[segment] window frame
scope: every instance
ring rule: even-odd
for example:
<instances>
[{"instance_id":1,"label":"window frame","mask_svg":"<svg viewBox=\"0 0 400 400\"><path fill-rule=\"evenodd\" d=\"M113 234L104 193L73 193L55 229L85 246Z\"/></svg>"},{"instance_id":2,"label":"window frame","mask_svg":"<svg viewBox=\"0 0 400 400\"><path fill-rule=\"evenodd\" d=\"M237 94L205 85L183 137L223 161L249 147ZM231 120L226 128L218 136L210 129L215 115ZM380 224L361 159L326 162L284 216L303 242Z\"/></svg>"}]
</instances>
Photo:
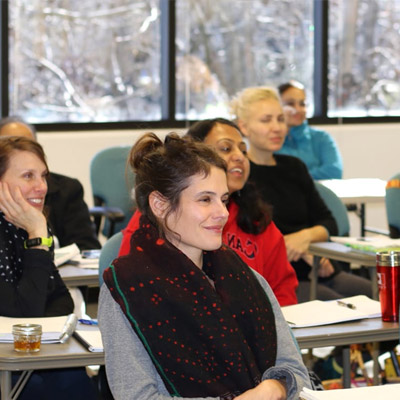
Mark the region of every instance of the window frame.
<instances>
[{"instance_id":1,"label":"window frame","mask_svg":"<svg viewBox=\"0 0 400 400\"><path fill-rule=\"evenodd\" d=\"M188 124L195 120L175 120L175 33L176 29L175 20L176 0L160 1L161 13L161 87L163 92L168 94L162 97L161 106L162 121L137 121L76 123L72 122L58 123L34 124L39 132L74 131L125 130L140 129L147 130L152 129L187 128ZM328 106L328 29L329 1L323 0L314 0L314 99L315 105L313 117L309 119L311 125L336 125L368 123L393 123L400 122L400 116L380 117L337 117L333 118L327 116ZM1 57L0 69L1 77L1 91L0 104L2 117L7 116L9 112L9 94L8 90L9 60L8 28L9 0L2 0L0 8L0 17L1 31L0 35Z\"/></svg>"}]
</instances>

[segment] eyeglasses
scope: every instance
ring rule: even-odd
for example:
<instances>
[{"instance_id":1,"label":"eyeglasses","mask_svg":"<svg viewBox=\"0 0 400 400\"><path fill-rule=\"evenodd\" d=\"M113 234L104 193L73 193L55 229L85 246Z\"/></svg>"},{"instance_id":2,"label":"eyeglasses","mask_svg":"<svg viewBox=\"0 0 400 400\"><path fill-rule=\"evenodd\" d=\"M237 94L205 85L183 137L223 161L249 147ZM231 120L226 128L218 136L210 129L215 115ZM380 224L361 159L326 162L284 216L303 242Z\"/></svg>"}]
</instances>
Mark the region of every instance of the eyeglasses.
<instances>
[{"instance_id":1,"label":"eyeglasses","mask_svg":"<svg viewBox=\"0 0 400 400\"><path fill-rule=\"evenodd\" d=\"M284 106L295 107L296 107L296 105L302 108L306 108L308 104L307 103L306 101L302 100L297 101L295 100L290 100L283 102Z\"/></svg>"}]
</instances>

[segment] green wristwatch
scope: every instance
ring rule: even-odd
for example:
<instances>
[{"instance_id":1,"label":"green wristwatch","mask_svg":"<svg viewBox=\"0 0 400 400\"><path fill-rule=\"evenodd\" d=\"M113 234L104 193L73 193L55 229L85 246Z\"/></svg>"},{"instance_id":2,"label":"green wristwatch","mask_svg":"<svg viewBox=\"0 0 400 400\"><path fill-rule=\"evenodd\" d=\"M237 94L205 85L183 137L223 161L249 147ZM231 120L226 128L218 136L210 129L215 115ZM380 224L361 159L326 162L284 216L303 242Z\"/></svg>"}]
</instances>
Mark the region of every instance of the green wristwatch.
<instances>
[{"instance_id":1,"label":"green wristwatch","mask_svg":"<svg viewBox=\"0 0 400 400\"><path fill-rule=\"evenodd\" d=\"M46 246L50 248L52 246L53 242L53 237L51 236L47 238L45 237L39 237L25 240L24 244L24 248L26 249L42 245Z\"/></svg>"}]
</instances>

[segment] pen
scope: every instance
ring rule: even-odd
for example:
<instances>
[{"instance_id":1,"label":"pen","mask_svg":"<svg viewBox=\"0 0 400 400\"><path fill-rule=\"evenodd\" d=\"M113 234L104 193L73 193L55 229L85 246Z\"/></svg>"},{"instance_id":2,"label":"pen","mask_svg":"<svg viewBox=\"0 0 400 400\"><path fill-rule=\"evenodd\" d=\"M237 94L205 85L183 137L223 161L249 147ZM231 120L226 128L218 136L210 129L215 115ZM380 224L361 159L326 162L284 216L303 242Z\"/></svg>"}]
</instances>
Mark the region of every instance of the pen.
<instances>
[{"instance_id":1,"label":"pen","mask_svg":"<svg viewBox=\"0 0 400 400\"><path fill-rule=\"evenodd\" d=\"M79 319L79 322L86 325L98 325L98 324L97 320L81 319Z\"/></svg>"},{"instance_id":2,"label":"pen","mask_svg":"<svg viewBox=\"0 0 400 400\"><path fill-rule=\"evenodd\" d=\"M357 307L353 304L344 302L345 301L337 300L337 304L341 306L349 308L355 310L356 308Z\"/></svg>"}]
</instances>

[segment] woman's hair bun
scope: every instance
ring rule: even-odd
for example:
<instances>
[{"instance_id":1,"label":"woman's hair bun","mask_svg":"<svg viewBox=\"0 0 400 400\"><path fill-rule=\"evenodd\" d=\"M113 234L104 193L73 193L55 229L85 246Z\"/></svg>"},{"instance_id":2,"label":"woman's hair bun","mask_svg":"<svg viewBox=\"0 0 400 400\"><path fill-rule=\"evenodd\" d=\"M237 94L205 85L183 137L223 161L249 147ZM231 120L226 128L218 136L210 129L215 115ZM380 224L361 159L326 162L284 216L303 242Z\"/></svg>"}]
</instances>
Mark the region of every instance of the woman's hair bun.
<instances>
[{"instance_id":1,"label":"woman's hair bun","mask_svg":"<svg viewBox=\"0 0 400 400\"><path fill-rule=\"evenodd\" d=\"M149 132L142 136L134 146L131 150L129 157L129 163L134 172L138 170L144 162L148 162L150 160L148 156L164 145L163 143L157 135L151 132Z\"/></svg>"}]
</instances>

